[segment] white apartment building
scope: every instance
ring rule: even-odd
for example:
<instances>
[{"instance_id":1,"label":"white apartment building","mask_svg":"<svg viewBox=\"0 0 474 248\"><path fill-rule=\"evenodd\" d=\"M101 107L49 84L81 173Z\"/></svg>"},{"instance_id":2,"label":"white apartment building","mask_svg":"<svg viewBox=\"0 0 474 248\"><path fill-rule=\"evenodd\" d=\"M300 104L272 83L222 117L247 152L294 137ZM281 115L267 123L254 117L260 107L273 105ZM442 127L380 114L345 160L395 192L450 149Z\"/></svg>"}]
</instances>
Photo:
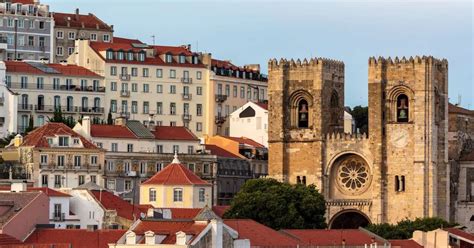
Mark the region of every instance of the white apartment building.
<instances>
[{"instance_id":1,"label":"white apartment building","mask_svg":"<svg viewBox=\"0 0 474 248\"><path fill-rule=\"evenodd\" d=\"M45 4L41 4L38 0L25 0L21 1L9 0L0 1L0 39L6 39L7 47L6 56L2 59L13 60L26 60L30 61L35 60L37 61L42 60L51 61L54 49L53 42L54 21L49 10L49 6Z\"/></svg>"},{"instance_id":2,"label":"white apartment building","mask_svg":"<svg viewBox=\"0 0 474 248\"><path fill-rule=\"evenodd\" d=\"M80 119L82 115L91 115L96 122L105 119L104 103L105 93L104 81L102 77L82 67L74 65L58 64L45 64L37 62L28 62L6 61L6 86L13 92L18 95L17 116L18 132L22 134L29 125L29 119L33 117L34 127L42 126L47 120L53 116L55 110L60 109L64 117L70 118L74 120Z\"/></svg>"},{"instance_id":3,"label":"white apartment building","mask_svg":"<svg viewBox=\"0 0 474 248\"><path fill-rule=\"evenodd\" d=\"M242 67L236 66L229 61L218 60L209 58L205 58L210 55L203 55L203 60L208 66L210 70L209 83L209 89L208 109L206 112L206 118L210 121L207 133L211 135L221 135L230 136L230 125L229 118L230 114L245 104L250 101L263 103L267 101L267 77L260 73L260 65L246 65Z\"/></svg>"},{"instance_id":4,"label":"white apartment building","mask_svg":"<svg viewBox=\"0 0 474 248\"><path fill-rule=\"evenodd\" d=\"M106 88L106 112L111 112L114 119L120 117L139 121L146 125L184 126L200 137L206 130L205 101L208 96L206 85L209 73L197 54L191 51L189 46L155 46L147 45L137 40L114 37L113 43L105 42L92 42L88 40L76 40L75 53L68 58L68 62L82 66L104 77Z\"/></svg>"},{"instance_id":5,"label":"white apartment building","mask_svg":"<svg viewBox=\"0 0 474 248\"><path fill-rule=\"evenodd\" d=\"M4 61L0 61L0 138L7 136L12 133L17 133L17 117L16 119L17 111L17 104L18 98L17 94L13 93L7 86L5 82L5 78L6 69Z\"/></svg>"},{"instance_id":6,"label":"white apartment building","mask_svg":"<svg viewBox=\"0 0 474 248\"><path fill-rule=\"evenodd\" d=\"M230 136L237 137L246 137L252 139L268 148L268 108L267 104L262 103L248 102L239 108L230 115Z\"/></svg>"}]
</instances>

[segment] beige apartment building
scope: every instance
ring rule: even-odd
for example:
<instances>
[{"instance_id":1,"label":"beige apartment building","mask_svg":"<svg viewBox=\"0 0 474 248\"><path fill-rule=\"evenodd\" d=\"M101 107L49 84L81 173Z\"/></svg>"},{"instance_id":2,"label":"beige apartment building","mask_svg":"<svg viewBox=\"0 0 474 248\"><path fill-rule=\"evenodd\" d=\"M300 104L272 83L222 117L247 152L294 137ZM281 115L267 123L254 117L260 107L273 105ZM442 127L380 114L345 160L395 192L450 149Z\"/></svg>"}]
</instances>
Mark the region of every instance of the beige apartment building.
<instances>
[{"instance_id":1,"label":"beige apartment building","mask_svg":"<svg viewBox=\"0 0 474 248\"><path fill-rule=\"evenodd\" d=\"M75 39L88 39L92 41L107 42L113 42L113 25L109 25L91 13L85 14L80 14L79 9L75 9L75 13L53 13L54 23L54 62L57 63L67 59L74 51L75 43Z\"/></svg>"},{"instance_id":2,"label":"beige apartment building","mask_svg":"<svg viewBox=\"0 0 474 248\"><path fill-rule=\"evenodd\" d=\"M106 92L106 112L111 112L114 119L120 117L139 121L146 125L185 126L198 136L202 136L207 129L205 112L208 93L206 86L209 76L209 72L206 67L201 61L197 53L192 52L189 46L153 46L145 44L140 41L114 37L114 43L98 42L93 42L89 40L76 40L76 52L68 58L68 62L87 68L105 78Z\"/></svg>"},{"instance_id":3,"label":"beige apartment building","mask_svg":"<svg viewBox=\"0 0 474 248\"><path fill-rule=\"evenodd\" d=\"M30 118L33 118L33 127L41 126L47 122L48 118L53 117L54 111L60 109L64 117L70 118L74 120L78 120L84 115L88 115L97 122L105 119L104 103L105 89L102 77L82 67L74 65L56 64L45 64L37 62L29 62L5 61L6 69L6 85L9 90L18 95L17 120L18 125L17 130L18 133L23 133L30 123Z\"/></svg>"},{"instance_id":4,"label":"beige apartment building","mask_svg":"<svg viewBox=\"0 0 474 248\"><path fill-rule=\"evenodd\" d=\"M260 65L246 65L242 67L237 66L228 61L219 60L208 58L211 55L204 54L203 59L204 63L207 63L209 70L209 96L207 103L206 119L210 120L207 133L210 134L230 136L230 114L250 101L255 102L267 102L267 79L266 75L260 74Z\"/></svg>"}]
</instances>

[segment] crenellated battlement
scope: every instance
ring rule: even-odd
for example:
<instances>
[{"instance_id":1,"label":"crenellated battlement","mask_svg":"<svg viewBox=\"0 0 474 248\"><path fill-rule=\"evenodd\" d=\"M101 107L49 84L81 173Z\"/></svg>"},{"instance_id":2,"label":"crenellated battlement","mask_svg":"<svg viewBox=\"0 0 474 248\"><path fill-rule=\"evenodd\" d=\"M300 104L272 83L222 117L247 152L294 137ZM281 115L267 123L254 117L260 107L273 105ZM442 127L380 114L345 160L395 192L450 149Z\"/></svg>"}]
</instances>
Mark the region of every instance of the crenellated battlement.
<instances>
[{"instance_id":1,"label":"crenellated battlement","mask_svg":"<svg viewBox=\"0 0 474 248\"><path fill-rule=\"evenodd\" d=\"M368 138L367 134L365 133L361 134L357 133L358 134L337 133L333 133L329 134L329 133L325 135L326 141L338 141L338 140L342 141L346 141L350 140L354 141L359 140L367 140Z\"/></svg>"},{"instance_id":2,"label":"crenellated battlement","mask_svg":"<svg viewBox=\"0 0 474 248\"><path fill-rule=\"evenodd\" d=\"M336 60L327 58L315 57L317 58L310 58L309 60L305 58L303 60L297 59L296 60L292 59L289 60L282 58L279 61L275 58L269 60L268 65L269 70L276 70L286 68L298 68L319 67L330 68L342 71L344 71L344 62Z\"/></svg>"},{"instance_id":3,"label":"crenellated battlement","mask_svg":"<svg viewBox=\"0 0 474 248\"><path fill-rule=\"evenodd\" d=\"M393 65L403 65L412 64L413 66L416 64L422 64L427 63L440 66L447 68L448 64L448 63L447 59L439 59L435 58L432 56L418 56L412 57L411 55L408 59L404 56L400 58L398 56L393 59L390 57L386 58L379 56L381 57L375 58L377 57L370 57L368 62L370 67L371 66L386 65L392 66Z\"/></svg>"}]
</instances>

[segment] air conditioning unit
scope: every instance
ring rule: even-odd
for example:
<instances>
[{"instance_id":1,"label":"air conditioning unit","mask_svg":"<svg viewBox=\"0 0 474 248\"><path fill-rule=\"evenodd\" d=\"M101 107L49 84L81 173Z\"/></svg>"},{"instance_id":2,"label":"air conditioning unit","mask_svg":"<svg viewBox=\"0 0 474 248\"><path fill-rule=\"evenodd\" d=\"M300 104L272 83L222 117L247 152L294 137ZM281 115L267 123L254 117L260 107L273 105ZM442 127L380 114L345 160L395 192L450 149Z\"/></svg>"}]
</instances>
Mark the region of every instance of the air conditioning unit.
<instances>
[{"instance_id":1,"label":"air conditioning unit","mask_svg":"<svg viewBox=\"0 0 474 248\"><path fill-rule=\"evenodd\" d=\"M127 171L127 176L134 177L137 175L136 171L129 171L128 173Z\"/></svg>"}]
</instances>

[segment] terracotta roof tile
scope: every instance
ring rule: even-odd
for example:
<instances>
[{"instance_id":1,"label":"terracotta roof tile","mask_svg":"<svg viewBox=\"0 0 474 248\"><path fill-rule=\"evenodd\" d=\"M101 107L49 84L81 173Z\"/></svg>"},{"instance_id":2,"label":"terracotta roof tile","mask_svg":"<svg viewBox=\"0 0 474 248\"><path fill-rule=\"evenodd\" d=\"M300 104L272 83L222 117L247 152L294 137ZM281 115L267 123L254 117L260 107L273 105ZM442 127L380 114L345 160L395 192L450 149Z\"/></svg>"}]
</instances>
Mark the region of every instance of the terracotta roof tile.
<instances>
[{"instance_id":1,"label":"terracotta roof tile","mask_svg":"<svg viewBox=\"0 0 474 248\"><path fill-rule=\"evenodd\" d=\"M215 155L219 157L232 158L245 158L242 156L240 156L230 152L218 146L214 145L206 144L205 147L206 150L209 150L212 155Z\"/></svg>"},{"instance_id":2,"label":"terracotta roof tile","mask_svg":"<svg viewBox=\"0 0 474 248\"><path fill-rule=\"evenodd\" d=\"M239 235L239 239L249 239L251 247L288 247L286 248L294 247L296 248L298 244L297 240L292 238L273 229L257 222L253 220L247 219L225 219L224 223L233 229L237 231Z\"/></svg>"},{"instance_id":3,"label":"terracotta roof tile","mask_svg":"<svg viewBox=\"0 0 474 248\"><path fill-rule=\"evenodd\" d=\"M21 244L23 243L19 240L9 235L5 234L0 234L0 247L7 245Z\"/></svg>"},{"instance_id":4,"label":"terracotta roof tile","mask_svg":"<svg viewBox=\"0 0 474 248\"><path fill-rule=\"evenodd\" d=\"M307 245L328 246L341 245L344 240L346 245L351 246L361 246L373 243L372 238L368 233L355 229L334 230L314 229L286 229L281 232L286 233L300 240L300 245Z\"/></svg>"},{"instance_id":5,"label":"terracotta roof tile","mask_svg":"<svg viewBox=\"0 0 474 248\"><path fill-rule=\"evenodd\" d=\"M240 67L235 65L229 61L224 60L212 59L211 61L211 65L220 68L236 70L250 72L258 72L249 68Z\"/></svg>"},{"instance_id":6,"label":"terracotta roof tile","mask_svg":"<svg viewBox=\"0 0 474 248\"><path fill-rule=\"evenodd\" d=\"M168 208L171 210L172 216L171 214L172 219L193 219L201 210L201 208Z\"/></svg>"},{"instance_id":7,"label":"terracotta roof tile","mask_svg":"<svg viewBox=\"0 0 474 248\"><path fill-rule=\"evenodd\" d=\"M142 44L144 43L139 40L137 39L132 39L121 37L115 37L114 35L113 42L114 43L131 43Z\"/></svg>"},{"instance_id":8,"label":"terracotta roof tile","mask_svg":"<svg viewBox=\"0 0 474 248\"><path fill-rule=\"evenodd\" d=\"M255 102L255 104L262 108L262 109L267 110L268 110L268 104L267 103Z\"/></svg>"},{"instance_id":9,"label":"terracotta roof tile","mask_svg":"<svg viewBox=\"0 0 474 248\"><path fill-rule=\"evenodd\" d=\"M137 138L132 131L130 131L127 127L118 125L102 125L95 124L91 125L91 136L94 137L98 137L117 138Z\"/></svg>"},{"instance_id":10,"label":"terracotta roof tile","mask_svg":"<svg viewBox=\"0 0 474 248\"><path fill-rule=\"evenodd\" d=\"M468 115L474 116L474 110L471 110L460 107L453 104L449 103L448 107L448 111L450 114L453 113L459 114Z\"/></svg>"},{"instance_id":11,"label":"terracotta roof tile","mask_svg":"<svg viewBox=\"0 0 474 248\"><path fill-rule=\"evenodd\" d=\"M454 228L444 228L444 230L450 232L448 233L453 234L459 237L461 237L467 240L471 241L471 243L474 243L474 234L471 234L464 231L460 229Z\"/></svg>"},{"instance_id":12,"label":"terracotta roof tile","mask_svg":"<svg viewBox=\"0 0 474 248\"><path fill-rule=\"evenodd\" d=\"M158 172L153 176L149 179L141 184L160 185L211 185L211 184L203 180L187 168L181 164L173 163L168 165L162 170Z\"/></svg>"},{"instance_id":13,"label":"terracotta roof tile","mask_svg":"<svg viewBox=\"0 0 474 248\"><path fill-rule=\"evenodd\" d=\"M251 146L257 148L266 148L263 145L249 138L243 137L239 137L223 136L226 138L235 141L239 143L239 145L242 144Z\"/></svg>"},{"instance_id":14,"label":"terracotta roof tile","mask_svg":"<svg viewBox=\"0 0 474 248\"><path fill-rule=\"evenodd\" d=\"M32 146L38 148L46 148L50 147L47 140L47 137L53 137L56 135L69 135L74 138L79 138L82 143L84 148L91 149L100 149L93 144L82 136L73 131L70 127L62 123L56 123L50 122L32 131L24 137L23 142L20 146Z\"/></svg>"},{"instance_id":15,"label":"terracotta roof tile","mask_svg":"<svg viewBox=\"0 0 474 248\"><path fill-rule=\"evenodd\" d=\"M102 78L101 76L83 67L75 65L69 64L65 65L59 64L44 64L47 66L54 69L60 73L58 74L49 74L52 75L74 76L83 77L93 77ZM34 74L47 75L48 73L42 71L36 68L30 64L26 62L18 61L5 61L6 69L7 73L25 73Z\"/></svg>"},{"instance_id":16,"label":"terracotta roof tile","mask_svg":"<svg viewBox=\"0 0 474 248\"><path fill-rule=\"evenodd\" d=\"M422 248L424 247L416 242L417 241L411 240L389 240L390 244L392 248Z\"/></svg>"},{"instance_id":17,"label":"terracotta roof tile","mask_svg":"<svg viewBox=\"0 0 474 248\"><path fill-rule=\"evenodd\" d=\"M2 213L0 216L0 231L2 226L15 216L16 216L18 212L14 210L23 208L26 206L36 198L43 193L39 192L0 192L0 198L3 203L2 209Z\"/></svg>"},{"instance_id":18,"label":"terracotta roof tile","mask_svg":"<svg viewBox=\"0 0 474 248\"><path fill-rule=\"evenodd\" d=\"M141 213L147 214L141 211L139 205L134 205L124 200L119 197L108 191L101 191L93 190L90 191L93 195L106 209L111 210L117 210L117 215L123 218L130 220L135 220L140 218Z\"/></svg>"},{"instance_id":19,"label":"terracotta roof tile","mask_svg":"<svg viewBox=\"0 0 474 248\"><path fill-rule=\"evenodd\" d=\"M225 212L229 209L230 209L230 206L228 205L224 205L226 206L214 206L212 207L212 211L217 215L222 218Z\"/></svg>"},{"instance_id":20,"label":"terracotta roof tile","mask_svg":"<svg viewBox=\"0 0 474 248\"><path fill-rule=\"evenodd\" d=\"M163 221L147 220L143 220L132 230L138 235L142 235L148 231L152 231L156 234L163 235L167 235L167 237L160 243L165 244L176 244L176 233L180 231L185 233L194 237L198 235L203 231L207 224L197 223L191 220L189 221Z\"/></svg>"},{"instance_id":21,"label":"terracotta roof tile","mask_svg":"<svg viewBox=\"0 0 474 248\"><path fill-rule=\"evenodd\" d=\"M90 13L87 15L71 13L53 13L55 23L55 27L79 28L94 29L104 31L109 31L109 32L113 31L112 27L108 25L104 22L94 15Z\"/></svg>"},{"instance_id":22,"label":"terracotta roof tile","mask_svg":"<svg viewBox=\"0 0 474 248\"><path fill-rule=\"evenodd\" d=\"M155 139L162 140L191 140L196 141L200 140L187 128L182 126L156 126L154 131L151 132L155 135Z\"/></svg>"},{"instance_id":23,"label":"terracotta roof tile","mask_svg":"<svg viewBox=\"0 0 474 248\"><path fill-rule=\"evenodd\" d=\"M29 4L35 4L35 1L33 0L13 0L10 2L14 3Z\"/></svg>"},{"instance_id":24,"label":"terracotta roof tile","mask_svg":"<svg viewBox=\"0 0 474 248\"><path fill-rule=\"evenodd\" d=\"M85 248L89 248L93 247L98 248L108 248L108 243L115 243L122 237L126 230L103 230L89 231L86 229L37 229L25 240L25 244L35 244L35 248L37 243L38 245L45 244L54 244L54 247L64 247Z\"/></svg>"},{"instance_id":25,"label":"terracotta roof tile","mask_svg":"<svg viewBox=\"0 0 474 248\"><path fill-rule=\"evenodd\" d=\"M70 195L47 187L28 187L26 192L30 192L41 191L47 195L47 196L60 197L71 197ZM11 188L11 186L0 186L0 191L3 191L10 192Z\"/></svg>"}]
</instances>

